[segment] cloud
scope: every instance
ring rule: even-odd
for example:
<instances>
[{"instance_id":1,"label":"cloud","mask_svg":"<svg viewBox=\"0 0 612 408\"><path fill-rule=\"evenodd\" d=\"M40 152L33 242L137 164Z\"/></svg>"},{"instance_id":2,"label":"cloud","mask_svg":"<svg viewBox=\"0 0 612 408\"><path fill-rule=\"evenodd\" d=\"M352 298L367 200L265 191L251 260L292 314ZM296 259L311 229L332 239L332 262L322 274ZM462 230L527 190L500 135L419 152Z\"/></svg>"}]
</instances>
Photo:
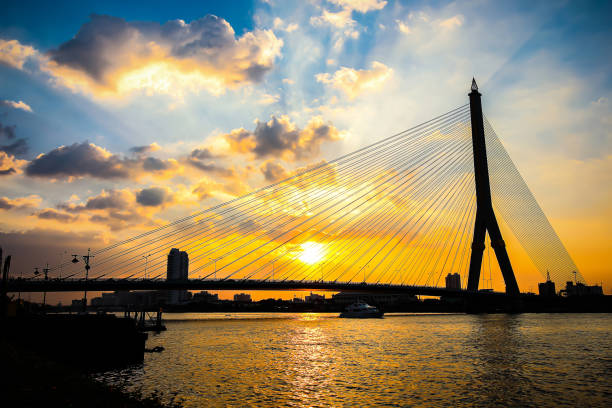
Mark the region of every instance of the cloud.
<instances>
[{"instance_id":1,"label":"cloud","mask_svg":"<svg viewBox=\"0 0 612 408\"><path fill-rule=\"evenodd\" d=\"M463 25L464 20L464 16L460 14L445 18L438 18L432 19L426 12L420 12L416 13L410 13L406 18L406 20L395 19L398 30L404 34L409 34L422 33L430 37L428 40L437 33L442 33L449 32Z\"/></svg>"},{"instance_id":2,"label":"cloud","mask_svg":"<svg viewBox=\"0 0 612 408\"><path fill-rule=\"evenodd\" d=\"M173 200L172 192L165 188L155 187L140 190L136 195L136 201L140 204L144 206L160 206L169 202Z\"/></svg>"},{"instance_id":3,"label":"cloud","mask_svg":"<svg viewBox=\"0 0 612 408\"><path fill-rule=\"evenodd\" d=\"M13 199L6 197L0 197L0 209L5 210L10 210L14 209L18 210L38 207L42 200L40 196L36 195L32 195L25 197L20 197Z\"/></svg>"},{"instance_id":4,"label":"cloud","mask_svg":"<svg viewBox=\"0 0 612 408\"><path fill-rule=\"evenodd\" d=\"M17 101L19 102L8 100L0 100L0 106L3 106L16 109L20 109L28 112L32 112L32 108L29 105L22 101Z\"/></svg>"},{"instance_id":5,"label":"cloud","mask_svg":"<svg viewBox=\"0 0 612 408\"><path fill-rule=\"evenodd\" d=\"M463 23L463 16L459 15L457 15L444 20L443 20L438 23L440 27L444 28L445 29L453 29L457 27L460 27Z\"/></svg>"},{"instance_id":6,"label":"cloud","mask_svg":"<svg viewBox=\"0 0 612 408\"><path fill-rule=\"evenodd\" d=\"M328 85L334 88L342 91L351 99L353 99L363 92L369 90L375 90L381 87L384 82L391 76L393 70L378 61L374 61L370 70L365 69L361 70L356 70L351 68L343 67L336 71L332 76L328 73L321 73L316 75L317 81Z\"/></svg>"},{"instance_id":7,"label":"cloud","mask_svg":"<svg viewBox=\"0 0 612 408\"><path fill-rule=\"evenodd\" d=\"M234 169L224 167L223 165L219 164L219 159L224 157L213 153L209 148L198 148L193 150L186 160L188 164L202 171L216 174L222 177L231 178L236 177L236 173Z\"/></svg>"},{"instance_id":8,"label":"cloud","mask_svg":"<svg viewBox=\"0 0 612 408\"><path fill-rule=\"evenodd\" d=\"M343 134L331 124L324 122L320 116L312 118L305 128L300 129L286 116L277 117L273 115L268 122L257 121L254 131L248 131L242 128L233 130L228 134L224 135L225 140L229 143L231 150L237 153L251 153L257 158L263 158L275 155L286 158L305 159L313 157L318 154L321 144L326 141L333 141L343 139Z\"/></svg>"},{"instance_id":9,"label":"cloud","mask_svg":"<svg viewBox=\"0 0 612 408\"><path fill-rule=\"evenodd\" d=\"M5 176L21 172L21 168L27 164L27 160L21 160L17 159L13 156L8 154L5 152L0 150L0 176Z\"/></svg>"},{"instance_id":10,"label":"cloud","mask_svg":"<svg viewBox=\"0 0 612 408\"><path fill-rule=\"evenodd\" d=\"M0 139L8 139L6 140L14 139L16 135L15 131L16 127L15 125L9 126L5 126L0 123Z\"/></svg>"},{"instance_id":11,"label":"cloud","mask_svg":"<svg viewBox=\"0 0 612 408\"><path fill-rule=\"evenodd\" d=\"M63 212L58 211L54 209L48 208L50 209L45 209L40 211L34 214L40 219L53 220L63 222L73 222L77 220L79 216L77 216Z\"/></svg>"},{"instance_id":12,"label":"cloud","mask_svg":"<svg viewBox=\"0 0 612 408\"><path fill-rule=\"evenodd\" d=\"M176 168L178 163L174 160L163 160L151 157L126 158L108 151L92 143L84 142L56 148L45 154L41 154L29 163L25 169L26 174L33 177L62 178L80 177L89 176L101 179L132 178L137 178L146 174L162 176L164 172Z\"/></svg>"},{"instance_id":13,"label":"cloud","mask_svg":"<svg viewBox=\"0 0 612 408\"><path fill-rule=\"evenodd\" d=\"M90 210L109 210L107 209L120 210L129 209L132 205L134 201L134 195L128 190L112 190L106 191L104 189L100 195L88 198L85 204L78 204L66 203L58 205L58 208L67 211L75 213Z\"/></svg>"},{"instance_id":14,"label":"cloud","mask_svg":"<svg viewBox=\"0 0 612 408\"><path fill-rule=\"evenodd\" d=\"M135 146L129 149L130 151L131 152L137 155L153 152L160 150L161 148L156 142L150 143L152 144L141 146Z\"/></svg>"},{"instance_id":15,"label":"cloud","mask_svg":"<svg viewBox=\"0 0 612 408\"><path fill-rule=\"evenodd\" d=\"M201 178L191 189L192 194L196 196L198 200L202 201L209 198L217 196L224 201L239 196L243 195L249 192L251 188L238 178L231 179L224 183L220 183L208 178Z\"/></svg>"},{"instance_id":16,"label":"cloud","mask_svg":"<svg viewBox=\"0 0 612 408\"><path fill-rule=\"evenodd\" d=\"M357 23L352 18L352 12L355 11L362 13L366 13L370 11L379 10L383 9L387 3L386 1L374 0L328 0L328 2L340 7L340 11L334 12L324 9L323 10L321 16L313 16L310 20L311 24L316 25L330 25L339 28L351 27Z\"/></svg>"},{"instance_id":17,"label":"cloud","mask_svg":"<svg viewBox=\"0 0 612 408\"><path fill-rule=\"evenodd\" d=\"M405 34L409 34L413 31L412 30L409 25L400 20L396 20L397 28L398 26L399 31Z\"/></svg>"},{"instance_id":18,"label":"cloud","mask_svg":"<svg viewBox=\"0 0 612 408\"><path fill-rule=\"evenodd\" d=\"M341 9L338 11L331 11L323 8L322 15L310 17L310 23L314 26L329 26L333 28L334 32L332 36L333 50L340 51L346 39L349 38L355 39L359 38L359 31L356 29L357 23L352 17L353 11L364 14L370 11L381 10L387 3L386 1L372 0L328 0L328 2Z\"/></svg>"},{"instance_id":19,"label":"cloud","mask_svg":"<svg viewBox=\"0 0 612 408\"><path fill-rule=\"evenodd\" d=\"M67 213L74 214L84 213L89 215L89 222L102 224L110 229L115 231L136 226L139 227L155 225L152 219L152 212L149 207L157 206L154 201L162 196L156 187L139 190L136 193L128 189L118 189L104 190L97 196L89 197L85 203L77 203L67 202L59 204L57 208ZM162 204L166 204L172 202L173 196L170 190L160 189L164 191Z\"/></svg>"},{"instance_id":20,"label":"cloud","mask_svg":"<svg viewBox=\"0 0 612 408\"><path fill-rule=\"evenodd\" d=\"M264 176L266 181L272 183L288 178L289 174L286 170L280 163L269 160L260 166L260 170Z\"/></svg>"},{"instance_id":21,"label":"cloud","mask_svg":"<svg viewBox=\"0 0 612 408\"><path fill-rule=\"evenodd\" d=\"M8 40L0 39L0 63L18 69L23 69L24 64L30 59L38 55L38 52L33 47L22 45L18 40Z\"/></svg>"},{"instance_id":22,"label":"cloud","mask_svg":"<svg viewBox=\"0 0 612 408\"><path fill-rule=\"evenodd\" d=\"M143 91L147 94L167 94L180 99L187 92L205 90L216 95L246 83L260 81L265 74L273 68L275 58L279 56L283 42L270 30L254 30L237 37L231 25L224 19L211 15L187 23L182 20L174 20L161 24L153 22L128 22L121 18L103 15L92 15L90 21L84 24L73 38L48 53L49 60L45 69L56 78L57 82L73 90L83 91L98 97L111 96L120 96L136 91Z\"/></svg>"},{"instance_id":23,"label":"cloud","mask_svg":"<svg viewBox=\"0 0 612 408\"><path fill-rule=\"evenodd\" d=\"M379 10L383 9L386 5L388 1L380 0L327 0L331 3L335 4L344 8L360 12L361 13L365 13L370 11Z\"/></svg>"},{"instance_id":24,"label":"cloud","mask_svg":"<svg viewBox=\"0 0 612 408\"><path fill-rule=\"evenodd\" d=\"M279 17L275 17L273 21L273 25L275 29L280 30L286 31L286 32L290 33L297 30L300 26L296 23L286 23Z\"/></svg>"},{"instance_id":25,"label":"cloud","mask_svg":"<svg viewBox=\"0 0 612 408\"><path fill-rule=\"evenodd\" d=\"M29 147L25 139L16 139L16 125L9 126L5 126L0 123L0 141L4 140L8 141L13 139L15 141L5 145L0 145L0 151L4 152L13 156L26 154L29 149Z\"/></svg>"}]
</instances>

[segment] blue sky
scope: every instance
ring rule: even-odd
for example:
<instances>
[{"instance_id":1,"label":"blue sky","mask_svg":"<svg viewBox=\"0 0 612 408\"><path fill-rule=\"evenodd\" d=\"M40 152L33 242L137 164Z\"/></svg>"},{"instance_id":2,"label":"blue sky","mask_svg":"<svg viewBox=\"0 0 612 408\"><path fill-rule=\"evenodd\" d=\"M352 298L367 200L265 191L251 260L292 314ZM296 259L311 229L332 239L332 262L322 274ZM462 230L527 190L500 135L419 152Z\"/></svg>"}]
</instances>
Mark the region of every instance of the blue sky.
<instances>
[{"instance_id":1,"label":"blue sky","mask_svg":"<svg viewBox=\"0 0 612 408\"><path fill-rule=\"evenodd\" d=\"M544 209L589 279L600 280L607 275L602 263L609 264L609 241L612 157L611 114L612 35L610 2L558 1L539 2L331 0L269 1L195 2L66 1L62 2L4 1L0 21L0 119L3 131L1 165L4 209L0 209L0 231L26 238L41 231L58 237L95 232L97 238L109 242L235 196L270 182L261 169L269 162L287 171L344 153L421 122L465 103L472 75L476 77L483 93L485 112ZM301 155L279 146L277 156L258 155L247 146L227 143L241 128L256 140L257 123L304 135L325 125L331 131L320 139L309 139L310 146ZM133 207L123 220L113 219L113 208L74 211L74 207L100 197L112 196L130 203L142 189L164 189L168 201L155 206ZM72 152L90 156L102 173L67 163ZM205 171L189 162L196 151L210 151ZM140 168L148 157L157 162L156 171L146 172ZM107 174L109 164L121 167L121 176ZM28 150L7 147L18 139ZM597 244L585 245L586 237L597 237ZM103 216L113 221L103 225L94 221ZM140 156L132 148L146 146ZM195 194L207 185L207 195ZM60 157L61 166L49 160Z\"/></svg>"}]
</instances>

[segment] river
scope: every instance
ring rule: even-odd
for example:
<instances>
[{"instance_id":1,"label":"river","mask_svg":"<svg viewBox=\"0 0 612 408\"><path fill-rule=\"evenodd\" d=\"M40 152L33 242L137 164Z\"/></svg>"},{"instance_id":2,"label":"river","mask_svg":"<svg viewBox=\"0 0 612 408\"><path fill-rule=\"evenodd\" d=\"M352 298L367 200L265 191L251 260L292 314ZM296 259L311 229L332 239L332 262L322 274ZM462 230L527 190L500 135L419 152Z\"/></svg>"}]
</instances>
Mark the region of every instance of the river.
<instances>
[{"instance_id":1,"label":"river","mask_svg":"<svg viewBox=\"0 0 612 408\"><path fill-rule=\"evenodd\" d=\"M387 315L382 319L340 319L334 314L173 314L165 315L168 331L150 336L146 347L163 346L164 352L147 354L143 365L97 374L96 379L131 391L159 395L163 401L173 401L187 407L206 406L324 407L333 406L358 407L385 406L612 406L612 314L504 314L482 315L449 314Z\"/></svg>"}]
</instances>

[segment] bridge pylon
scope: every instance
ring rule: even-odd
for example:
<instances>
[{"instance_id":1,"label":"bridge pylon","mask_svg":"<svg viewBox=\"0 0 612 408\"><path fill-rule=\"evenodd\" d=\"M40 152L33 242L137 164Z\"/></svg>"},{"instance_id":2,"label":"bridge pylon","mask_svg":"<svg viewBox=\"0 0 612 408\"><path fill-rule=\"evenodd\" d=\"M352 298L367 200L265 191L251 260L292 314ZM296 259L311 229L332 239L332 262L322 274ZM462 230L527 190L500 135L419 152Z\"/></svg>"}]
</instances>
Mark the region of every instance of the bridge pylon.
<instances>
[{"instance_id":1,"label":"bridge pylon","mask_svg":"<svg viewBox=\"0 0 612 408\"><path fill-rule=\"evenodd\" d=\"M506 285L506 293L510 295L519 295L519 289L500 229L492 205L487 159L481 98L475 79L473 79L470 94L469 92L475 180L477 212L476 213L470 262L467 289L474 292L478 291L483 254L485 247L485 237L487 230Z\"/></svg>"}]
</instances>

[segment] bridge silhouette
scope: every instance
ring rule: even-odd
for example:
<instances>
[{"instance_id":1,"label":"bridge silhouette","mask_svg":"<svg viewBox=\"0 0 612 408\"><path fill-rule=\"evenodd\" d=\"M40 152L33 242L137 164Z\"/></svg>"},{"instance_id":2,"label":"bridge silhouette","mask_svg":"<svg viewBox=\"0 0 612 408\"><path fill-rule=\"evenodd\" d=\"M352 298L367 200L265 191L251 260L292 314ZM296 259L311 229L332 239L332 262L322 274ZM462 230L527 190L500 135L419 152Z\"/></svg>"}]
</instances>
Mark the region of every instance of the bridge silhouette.
<instances>
[{"instance_id":1,"label":"bridge silhouette","mask_svg":"<svg viewBox=\"0 0 612 408\"><path fill-rule=\"evenodd\" d=\"M543 276L549 276L559 285L569 280L584 281L575 264L508 155L492 127L482 113L481 95L473 79L468 104L338 158L307 167L273 184L85 255L73 255L74 260L45 269L44 273L5 281L7 292L205 289L212 290L316 290L403 293L437 296L467 296L479 293L486 250L489 261L492 248L505 283L505 294L515 296L520 293L512 264L498 221L499 215ZM189 254L191 268L189 280L166 280L166 258L170 249L176 247ZM441 283L448 272L460 274L462 288L445 288ZM485 296L499 296L504 294L488 291Z\"/></svg>"}]
</instances>

